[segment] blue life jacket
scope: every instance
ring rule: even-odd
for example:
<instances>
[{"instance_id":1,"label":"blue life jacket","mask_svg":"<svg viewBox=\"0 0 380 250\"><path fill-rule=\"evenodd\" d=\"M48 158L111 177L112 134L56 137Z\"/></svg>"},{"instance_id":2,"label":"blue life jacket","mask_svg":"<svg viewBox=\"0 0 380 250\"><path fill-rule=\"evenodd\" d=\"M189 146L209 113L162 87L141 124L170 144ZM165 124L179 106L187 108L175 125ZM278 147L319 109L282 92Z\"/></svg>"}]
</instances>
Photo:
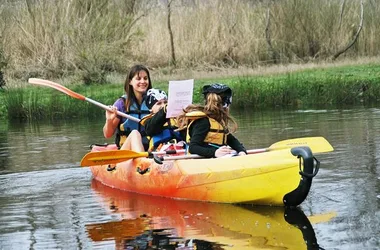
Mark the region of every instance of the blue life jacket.
<instances>
[{"instance_id":1,"label":"blue life jacket","mask_svg":"<svg viewBox=\"0 0 380 250\"><path fill-rule=\"evenodd\" d=\"M162 128L161 132L157 134L153 135L150 136L149 150L153 151L157 149L160 145L160 144L164 144L168 142L176 142L183 141L185 140L185 136L181 135L181 133L175 130L178 128L177 124L177 120L174 118L168 118L170 119L166 119L166 121ZM151 119L155 114L154 115L153 113L149 115L144 117L140 122L144 127L145 125L147 120ZM165 113L166 113L166 106L163 108Z\"/></svg>"},{"instance_id":2,"label":"blue life jacket","mask_svg":"<svg viewBox=\"0 0 380 250\"><path fill-rule=\"evenodd\" d=\"M174 139L174 140L179 141L183 140L179 132L178 131L174 131L173 128L165 128L162 132L158 134L151 137L151 142L150 142L153 147L156 148L162 143L163 144L170 141Z\"/></svg>"},{"instance_id":3,"label":"blue life jacket","mask_svg":"<svg viewBox=\"0 0 380 250\"><path fill-rule=\"evenodd\" d=\"M148 147L149 141L146 137L145 133L144 128L140 123L136 122L124 117L121 117L117 130L115 141L116 145L120 148L123 143L132 130L138 130L142 136L143 140L144 147ZM140 119L150 114L150 111L146 104L145 99L144 99L140 107L136 102L132 103L128 112L126 110L126 106L125 109L120 111L137 118ZM128 96L124 95L120 98L124 98L124 104Z\"/></svg>"}]
</instances>

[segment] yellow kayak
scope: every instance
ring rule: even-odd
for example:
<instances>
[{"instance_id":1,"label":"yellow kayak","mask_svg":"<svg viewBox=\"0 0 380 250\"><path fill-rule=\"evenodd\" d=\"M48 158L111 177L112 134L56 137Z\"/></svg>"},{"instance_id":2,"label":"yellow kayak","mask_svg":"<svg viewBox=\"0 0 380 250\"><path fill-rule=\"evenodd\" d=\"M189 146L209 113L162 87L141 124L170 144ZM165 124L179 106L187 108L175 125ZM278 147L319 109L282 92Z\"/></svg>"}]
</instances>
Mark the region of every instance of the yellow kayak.
<instances>
[{"instance_id":1,"label":"yellow kayak","mask_svg":"<svg viewBox=\"0 0 380 250\"><path fill-rule=\"evenodd\" d=\"M114 164L90 166L95 179L108 186L123 190L144 194L179 199L224 203L243 203L282 206L296 206L305 200L311 187L312 179L318 171L319 163L314 157L309 147L302 146L281 149L235 157L204 159L181 159L181 157L167 157L161 164L150 158L135 158ZM109 146L103 147L97 146L92 149L92 152L105 151L112 151L115 147Z\"/></svg>"}]
</instances>

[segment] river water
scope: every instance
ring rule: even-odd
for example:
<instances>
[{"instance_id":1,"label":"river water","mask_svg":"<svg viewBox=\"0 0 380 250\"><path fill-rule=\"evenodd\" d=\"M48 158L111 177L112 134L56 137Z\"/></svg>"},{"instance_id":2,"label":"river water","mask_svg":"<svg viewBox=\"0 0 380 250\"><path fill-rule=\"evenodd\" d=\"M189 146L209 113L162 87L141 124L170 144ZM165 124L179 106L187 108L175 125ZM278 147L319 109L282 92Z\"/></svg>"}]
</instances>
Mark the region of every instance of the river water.
<instances>
[{"instance_id":1,"label":"river water","mask_svg":"<svg viewBox=\"0 0 380 250\"><path fill-rule=\"evenodd\" d=\"M309 195L297 210L287 210L283 208L243 206L178 201L133 194L106 187L92 179L90 169L79 167L80 160L89 150L89 144L96 143L113 142L102 137L103 119L24 123L0 121L0 249L139 249L145 249L147 245L154 249L380 249L380 108L351 107L350 108L326 109L253 111L249 110L232 112L239 125L237 136L248 149L265 148L278 141L292 138L312 136L323 136L332 144L335 150L329 153L318 155L321 165L320 171L314 179Z\"/></svg>"}]
</instances>

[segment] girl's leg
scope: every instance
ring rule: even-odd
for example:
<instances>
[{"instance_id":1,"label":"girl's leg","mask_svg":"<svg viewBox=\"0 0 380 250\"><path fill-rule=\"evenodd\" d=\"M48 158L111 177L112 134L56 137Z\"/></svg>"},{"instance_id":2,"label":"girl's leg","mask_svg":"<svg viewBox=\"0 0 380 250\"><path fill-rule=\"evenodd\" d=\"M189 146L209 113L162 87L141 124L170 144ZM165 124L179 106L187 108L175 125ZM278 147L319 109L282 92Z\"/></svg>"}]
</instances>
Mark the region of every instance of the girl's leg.
<instances>
[{"instance_id":1,"label":"girl's leg","mask_svg":"<svg viewBox=\"0 0 380 250\"><path fill-rule=\"evenodd\" d=\"M144 148L141 135L137 130L133 130L129 135L124 143L120 149L121 150L131 150L137 152L144 152ZM140 169L140 171L144 171L150 167L151 163L151 161L147 161L146 158L142 157L143 158L137 158L133 159L135 165L137 169Z\"/></svg>"},{"instance_id":2,"label":"girl's leg","mask_svg":"<svg viewBox=\"0 0 380 250\"><path fill-rule=\"evenodd\" d=\"M132 150L138 152L144 152L144 147L142 143L142 138L140 133L136 130L132 130L131 133L130 133L120 149L123 150Z\"/></svg>"}]
</instances>

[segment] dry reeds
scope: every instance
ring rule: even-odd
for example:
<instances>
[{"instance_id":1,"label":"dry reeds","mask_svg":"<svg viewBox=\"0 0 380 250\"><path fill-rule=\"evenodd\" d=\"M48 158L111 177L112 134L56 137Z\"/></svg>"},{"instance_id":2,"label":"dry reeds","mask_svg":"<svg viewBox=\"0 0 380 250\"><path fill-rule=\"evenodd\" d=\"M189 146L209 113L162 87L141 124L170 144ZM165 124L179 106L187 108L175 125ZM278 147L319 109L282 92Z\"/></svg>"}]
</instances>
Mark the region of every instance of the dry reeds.
<instances>
[{"instance_id":1,"label":"dry reeds","mask_svg":"<svg viewBox=\"0 0 380 250\"><path fill-rule=\"evenodd\" d=\"M131 64L138 62L146 64L153 68L165 68L171 65L171 40L169 36L167 14L167 6L158 1L89 0L22 0L18 1L3 2L0 6L0 47L7 59L7 72L10 77L23 78L35 76L59 77L76 74L86 83L96 82L103 83L107 81L106 75L111 72L125 73ZM360 0L320 0L248 1L244 0L186 1L172 0L170 8L171 20L170 27L173 37L177 67L207 70L211 71L221 67L231 68L243 66L251 67L276 63L300 63L330 59L339 50L348 44L357 30L360 22ZM380 0L366 0L363 5L364 11L363 29L353 47L340 57L378 56L380 49Z\"/></svg>"}]
</instances>

